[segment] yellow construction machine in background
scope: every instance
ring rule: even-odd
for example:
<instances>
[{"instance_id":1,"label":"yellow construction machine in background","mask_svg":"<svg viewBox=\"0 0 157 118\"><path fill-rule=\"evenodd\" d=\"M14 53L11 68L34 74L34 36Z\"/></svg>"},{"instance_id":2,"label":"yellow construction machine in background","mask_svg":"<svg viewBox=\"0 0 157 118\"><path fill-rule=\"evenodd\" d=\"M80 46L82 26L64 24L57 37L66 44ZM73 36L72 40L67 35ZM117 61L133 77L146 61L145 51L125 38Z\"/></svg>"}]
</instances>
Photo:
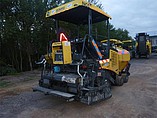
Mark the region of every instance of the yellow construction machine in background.
<instances>
[{"instance_id":1,"label":"yellow construction machine in background","mask_svg":"<svg viewBox=\"0 0 157 118\"><path fill-rule=\"evenodd\" d=\"M135 58L136 48L135 50L136 41L132 39L133 40L126 40L122 41L123 45L122 44L123 49L127 49L125 50L129 51L130 55L131 58Z\"/></svg>"},{"instance_id":2,"label":"yellow construction machine in background","mask_svg":"<svg viewBox=\"0 0 157 118\"><path fill-rule=\"evenodd\" d=\"M119 48L122 48L123 42L117 39L110 39L110 44L111 46L117 48L115 47ZM108 40L102 40L101 43L107 43Z\"/></svg>"},{"instance_id":3,"label":"yellow construction machine in background","mask_svg":"<svg viewBox=\"0 0 157 118\"><path fill-rule=\"evenodd\" d=\"M149 38L149 35L145 33L138 33L136 36L136 56L140 57L139 58L143 56L146 56L144 57L149 58L151 54L151 46L152 48L151 42Z\"/></svg>"}]
</instances>

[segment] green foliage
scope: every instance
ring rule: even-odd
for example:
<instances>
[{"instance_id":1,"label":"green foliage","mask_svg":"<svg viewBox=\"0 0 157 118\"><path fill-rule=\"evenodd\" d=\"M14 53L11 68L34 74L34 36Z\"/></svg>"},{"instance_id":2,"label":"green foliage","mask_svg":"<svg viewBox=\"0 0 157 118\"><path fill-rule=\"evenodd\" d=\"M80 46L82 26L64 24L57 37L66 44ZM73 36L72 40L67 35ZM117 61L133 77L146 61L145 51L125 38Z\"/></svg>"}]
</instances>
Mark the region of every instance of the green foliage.
<instances>
[{"instance_id":1,"label":"green foliage","mask_svg":"<svg viewBox=\"0 0 157 118\"><path fill-rule=\"evenodd\" d=\"M0 60L0 76L9 75L13 75L17 73L16 69L6 64L4 61Z\"/></svg>"},{"instance_id":2,"label":"green foliage","mask_svg":"<svg viewBox=\"0 0 157 118\"><path fill-rule=\"evenodd\" d=\"M9 75L13 75L17 73L17 72L14 68L6 66L1 66L0 69L0 76Z\"/></svg>"},{"instance_id":3,"label":"green foliage","mask_svg":"<svg viewBox=\"0 0 157 118\"><path fill-rule=\"evenodd\" d=\"M2 22L1 33L2 31L1 40L2 38L1 44L0 42L2 48L0 57L3 58L7 58L6 63L13 66L15 68L19 71L29 70L30 69L32 70L34 64L33 62L38 59L35 57L42 54L46 52L45 48L49 39L52 35L54 33L48 34L48 31L53 27L53 23L52 20L46 20L45 17L45 13L47 10L47 2L49 1L43 0L38 0L40 1L32 0L25 0L27 1L19 0L10 1L8 0L2 0L2 4L1 4L3 8L2 13Z\"/></svg>"},{"instance_id":4,"label":"green foliage","mask_svg":"<svg viewBox=\"0 0 157 118\"><path fill-rule=\"evenodd\" d=\"M0 88L8 87L10 84L10 82L0 80Z\"/></svg>"},{"instance_id":5,"label":"green foliage","mask_svg":"<svg viewBox=\"0 0 157 118\"><path fill-rule=\"evenodd\" d=\"M126 40L133 39L129 36L129 32L125 29L126 30L119 28L117 29L113 28L111 29L111 33L110 37L113 38L121 40L121 41Z\"/></svg>"}]
</instances>

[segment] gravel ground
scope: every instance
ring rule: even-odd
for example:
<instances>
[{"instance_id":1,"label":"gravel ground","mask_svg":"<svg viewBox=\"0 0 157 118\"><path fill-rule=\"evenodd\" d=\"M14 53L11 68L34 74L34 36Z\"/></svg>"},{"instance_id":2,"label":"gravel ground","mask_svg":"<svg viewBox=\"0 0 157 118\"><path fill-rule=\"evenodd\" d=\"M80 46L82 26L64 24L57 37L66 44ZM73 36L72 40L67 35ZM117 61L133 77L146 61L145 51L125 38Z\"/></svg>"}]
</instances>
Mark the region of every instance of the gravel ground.
<instances>
[{"instance_id":1,"label":"gravel ground","mask_svg":"<svg viewBox=\"0 0 157 118\"><path fill-rule=\"evenodd\" d=\"M63 99L56 97L50 96L46 96L41 93L36 92L32 92L31 88L39 83L37 79L41 76L38 71L31 72L27 72L17 77L12 77L12 76L0 78L0 80L7 78L7 80L11 80L14 78L18 78L23 80L18 82L18 83L14 85L7 88L0 89L0 118L58 118L157 118L157 54L151 56L150 59L135 59L131 60L131 67L130 71L131 75L128 83L127 83L120 87L112 87L112 98L102 101L90 106L84 104L76 101L67 102ZM29 78L34 76L36 79L31 79ZM26 81L28 77L29 81Z\"/></svg>"}]
</instances>

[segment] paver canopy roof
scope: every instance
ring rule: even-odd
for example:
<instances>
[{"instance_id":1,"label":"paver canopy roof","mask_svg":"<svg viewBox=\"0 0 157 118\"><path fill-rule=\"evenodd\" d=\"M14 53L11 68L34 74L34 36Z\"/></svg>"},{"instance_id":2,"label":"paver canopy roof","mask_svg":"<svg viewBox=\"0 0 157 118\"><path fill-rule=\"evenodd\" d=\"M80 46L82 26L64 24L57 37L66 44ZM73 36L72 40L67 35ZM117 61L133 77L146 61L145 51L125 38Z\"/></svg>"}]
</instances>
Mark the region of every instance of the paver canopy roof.
<instances>
[{"instance_id":1,"label":"paver canopy roof","mask_svg":"<svg viewBox=\"0 0 157 118\"><path fill-rule=\"evenodd\" d=\"M70 2L55 8L50 10L46 12L46 17L48 17L58 20L69 22L75 24L88 24L88 18L89 10L93 11L92 12L92 23L95 23L107 20L107 19L112 18L109 15L99 8L92 4L83 0L75 0L71 2Z\"/></svg>"}]
</instances>

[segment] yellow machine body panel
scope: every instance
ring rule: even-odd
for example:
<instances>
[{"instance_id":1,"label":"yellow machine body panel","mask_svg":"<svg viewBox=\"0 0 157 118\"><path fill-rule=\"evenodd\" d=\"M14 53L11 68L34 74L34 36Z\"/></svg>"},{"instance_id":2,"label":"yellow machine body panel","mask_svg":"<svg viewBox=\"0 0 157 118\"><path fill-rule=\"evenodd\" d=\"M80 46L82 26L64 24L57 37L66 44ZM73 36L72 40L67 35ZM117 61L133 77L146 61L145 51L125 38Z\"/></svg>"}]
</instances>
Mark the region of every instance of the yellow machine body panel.
<instances>
[{"instance_id":1,"label":"yellow machine body panel","mask_svg":"<svg viewBox=\"0 0 157 118\"><path fill-rule=\"evenodd\" d=\"M120 61L130 61L130 54L127 50L123 49L116 49L118 50L119 60Z\"/></svg>"},{"instance_id":2,"label":"yellow machine body panel","mask_svg":"<svg viewBox=\"0 0 157 118\"><path fill-rule=\"evenodd\" d=\"M101 68L110 70L116 73L116 74L120 74L118 73L122 72L122 70L126 67L130 60L130 54L127 50L121 49L117 49L117 51L113 50L110 50L109 64L103 64L102 63Z\"/></svg>"},{"instance_id":3,"label":"yellow machine body panel","mask_svg":"<svg viewBox=\"0 0 157 118\"><path fill-rule=\"evenodd\" d=\"M71 50L71 43L67 41L62 41L64 42L54 42L52 45L52 54L53 64L71 64L72 63Z\"/></svg>"},{"instance_id":4,"label":"yellow machine body panel","mask_svg":"<svg viewBox=\"0 0 157 118\"><path fill-rule=\"evenodd\" d=\"M118 69L119 65L119 60L118 62L119 58L118 60L119 56L118 53L116 51L110 50L110 55L109 68L108 69L112 71L114 71L114 72L119 74L119 67Z\"/></svg>"},{"instance_id":5,"label":"yellow machine body panel","mask_svg":"<svg viewBox=\"0 0 157 118\"><path fill-rule=\"evenodd\" d=\"M149 50L149 54L151 54L152 50L151 46L152 48L152 46L151 42L148 40L146 42L146 46L148 46Z\"/></svg>"}]
</instances>

